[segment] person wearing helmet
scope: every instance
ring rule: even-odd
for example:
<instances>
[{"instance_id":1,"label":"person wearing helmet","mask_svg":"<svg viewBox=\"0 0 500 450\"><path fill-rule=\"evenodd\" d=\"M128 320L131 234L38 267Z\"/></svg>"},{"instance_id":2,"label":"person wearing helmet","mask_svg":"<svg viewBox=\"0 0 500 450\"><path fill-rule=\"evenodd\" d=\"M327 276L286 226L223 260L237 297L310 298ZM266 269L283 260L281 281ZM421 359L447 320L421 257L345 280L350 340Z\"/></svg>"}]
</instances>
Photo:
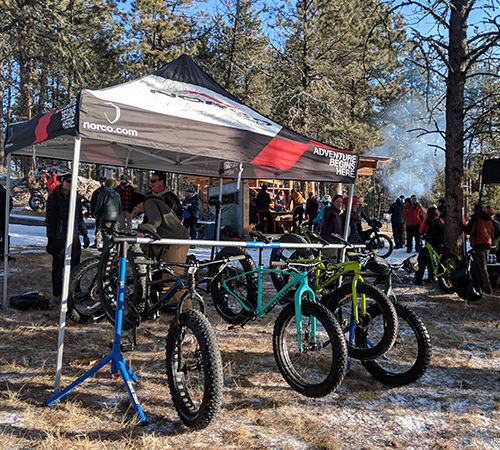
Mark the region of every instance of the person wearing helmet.
<instances>
[{"instance_id":1,"label":"person wearing helmet","mask_svg":"<svg viewBox=\"0 0 500 450\"><path fill-rule=\"evenodd\" d=\"M99 195L105 188L106 177L100 177L99 181L100 187L95 190L92 195L90 205L90 209L91 215L95 220L95 238L94 243L89 248L100 248L100 245L102 237L101 220L96 214L96 210L97 202Z\"/></svg>"}]
</instances>

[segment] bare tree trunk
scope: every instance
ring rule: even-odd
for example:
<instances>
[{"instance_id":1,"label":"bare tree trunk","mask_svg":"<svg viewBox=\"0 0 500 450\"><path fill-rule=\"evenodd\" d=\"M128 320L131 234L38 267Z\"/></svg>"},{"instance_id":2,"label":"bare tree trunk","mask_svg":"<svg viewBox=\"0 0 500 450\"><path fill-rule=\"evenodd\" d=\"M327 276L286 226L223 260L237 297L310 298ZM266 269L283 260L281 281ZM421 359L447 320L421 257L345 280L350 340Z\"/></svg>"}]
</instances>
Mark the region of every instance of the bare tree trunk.
<instances>
[{"instance_id":1,"label":"bare tree trunk","mask_svg":"<svg viewBox=\"0 0 500 450\"><path fill-rule=\"evenodd\" d=\"M463 146L464 128L464 93L466 77L465 71L466 55L467 24L465 18L466 0L453 0L451 10L449 40L449 62L450 66L447 79L446 110L446 156L445 185L447 213L445 232L445 245L449 247L451 252L461 255L462 250L462 211L463 193L462 189L463 177L463 158L464 150Z\"/></svg>"}]
</instances>

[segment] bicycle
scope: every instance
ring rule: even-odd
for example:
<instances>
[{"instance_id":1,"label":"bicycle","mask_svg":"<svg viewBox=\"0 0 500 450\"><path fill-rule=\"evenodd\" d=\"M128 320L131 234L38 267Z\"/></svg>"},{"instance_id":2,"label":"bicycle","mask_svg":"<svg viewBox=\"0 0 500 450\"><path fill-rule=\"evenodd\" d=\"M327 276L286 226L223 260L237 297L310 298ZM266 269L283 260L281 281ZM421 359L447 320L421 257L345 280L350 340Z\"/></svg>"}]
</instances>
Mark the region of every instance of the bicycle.
<instances>
[{"instance_id":1,"label":"bicycle","mask_svg":"<svg viewBox=\"0 0 500 450\"><path fill-rule=\"evenodd\" d=\"M431 267L434 275L437 279L440 288L443 293L449 294L454 292L451 277L451 272L460 261L457 255L450 252L442 253L438 253L430 243L427 240L424 247L428 251Z\"/></svg>"},{"instance_id":2,"label":"bicycle","mask_svg":"<svg viewBox=\"0 0 500 450\"><path fill-rule=\"evenodd\" d=\"M394 344L397 333L397 313L392 303L384 293L373 286L363 281L361 264L358 260L335 263L329 258L323 258L321 252L314 254L306 249L302 254L285 252L280 249L272 249L270 261L270 266L277 261L293 261L316 262L315 270L309 280L310 285L316 295L322 294L321 303L327 306L336 316L346 337L349 356L356 359L365 360L373 359L383 354ZM285 235L278 241L302 243L315 241L326 245L330 244L308 228L301 227L305 237L293 234ZM354 338L356 328L371 329L371 346L359 345ZM280 290L287 281L287 273L270 274L276 290ZM352 281L339 287L338 282L347 274L352 277ZM369 309L374 304L382 313L372 317L370 313L375 308ZM335 235L337 240L347 246L353 246L339 236Z\"/></svg>"},{"instance_id":3,"label":"bicycle","mask_svg":"<svg viewBox=\"0 0 500 450\"><path fill-rule=\"evenodd\" d=\"M369 227L370 228L362 230L360 234L360 242L365 244L367 252L377 251L378 256L382 258L388 258L392 253L394 248L394 244L391 238L387 235L379 232L382 227L382 224L378 219L364 217Z\"/></svg>"},{"instance_id":4,"label":"bicycle","mask_svg":"<svg viewBox=\"0 0 500 450\"><path fill-rule=\"evenodd\" d=\"M137 243L134 249L126 254L132 271L125 275L125 286L132 286L142 292L142 288L145 284L145 274L136 268L142 266L158 265L159 270L172 273L168 266L177 266L186 268L186 276L174 277L176 284L170 288L166 294L149 308L141 295L135 297L128 290L127 299L127 310L123 317L123 323L136 329L141 320L147 317L154 317L161 307L180 291L185 291L175 307L176 316L171 323L166 340L166 368L169 387L174 405L183 423L190 428L199 429L205 428L214 421L220 409L222 401L223 376L222 361L215 334L208 320L204 315L205 304L203 299L196 290L196 275L199 269L214 264L214 261L200 262L195 259L188 259L186 263L165 263L155 260L147 260L142 253L137 254ZM104 287L105 295L101 295L101 304L108 320L116 311L116 301L112 299ZM103 251L99 272L99 286L103 281L101 267L109 269L114 263L114 257L106 259ZM107 244L107 252L114 256L113 249L117 248L110 240ZM200 309L184 309L187 300ZM164 284L172 279L156 280Z\"/></svg>"},{"instance_id":5,"label":"bicycle","mask_svg":"<svg viewBox=\"0 0 500 450\"><path fill-rule=\"evenodd\" d=\"M296 288L294 301L285 306L276 320L273 333L273 351L278 368L283 377L292 388L303 395L310 397L323 397L336 390L340 385L346 373L347 361L347 348L339 325L332 313L324 306L315 301L314 293L308 285L308 270L314 269L316 262L305 262L276 263L283 266L290 278L289 282L266 303L262 301L263 274L282 270L263 268L263 242L257 242L254 246L259 248L259 263L256 269L234 275L222 272L216 277L212 286L212 297L218 311L225 311L225 317L230 316L233 327L243 326L251 320L261 317L270 312L285 296L290 289ZM243 289L244 297L231 289L235 287L239 289L244 286L249 277L257 276L257 289L255 297L247 295L248 291ZM226 303L229 296L236 300L237 308ZM253 231L251 235L259 237L260 233L256 235Z\"/></svg>"},{"instance_id":6,"label":"bicycle","mask_svg":"<svg viewBox=\"0 0 500 450\"><path fill-rule=\"evenodd\" d=\"M376 256L372 256L361 266L365 277L375 277L373 284L381 287L393 303L398 317L398 330L395 343L386 353L373 360L362 360L361 363L370 374L377 380L387 385L395 387L404 386L420 379L426 372L430 364L432 356L432 343L428 332L423 322L413 310L399 302L392 289L392 275L397 275L395 271L402 265L391 265L385 260ZM371 346L368 330L356 329L355 338L358 346ZM373 317L379 315L381 311L374 308L368 312Z\"/></svg>"},{"instance_id":7,"label":"bicycle","mask_svg":"<svg viewBox=\"0 0 500 450\"><path fill-rule=\"evenodd\" d=\"M99 264L99 257L93 257L83 261L71 271L67 304L68 310L68 315L72 321L78 324L86 324L96 322L104 318L104 312L101 305L97 280Z\"/></svg>"}]
</instances>

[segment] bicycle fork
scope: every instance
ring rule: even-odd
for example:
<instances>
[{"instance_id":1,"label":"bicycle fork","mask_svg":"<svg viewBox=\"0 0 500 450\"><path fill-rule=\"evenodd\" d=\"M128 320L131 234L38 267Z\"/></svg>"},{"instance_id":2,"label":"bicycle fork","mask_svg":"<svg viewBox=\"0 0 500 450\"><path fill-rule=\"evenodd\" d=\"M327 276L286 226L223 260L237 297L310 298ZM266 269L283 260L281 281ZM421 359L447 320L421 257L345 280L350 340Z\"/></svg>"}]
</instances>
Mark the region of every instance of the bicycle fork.
<instances>
[{"instance_id":1,"label":"bicycle fork","mask_svg":"<svg viewBox=\"0 0 500 450\"><path fill-rule=\"evenodd\" d=\"M297 333L297 340L298 348L301 353L305 353L304 346L302 340L302 334L303 330L302 321L302 310L301 306L302 304L301 300L304 293L308 295L310 300L314 302L315 300L315 295L313 290L308 286L307 281L307 277L305 276L296 292L294 297L295 313ZM310 330L308 338L308 342L315 344L317 343L316 320L315 316L310 316Z\"/></svg>"}]
</instances>

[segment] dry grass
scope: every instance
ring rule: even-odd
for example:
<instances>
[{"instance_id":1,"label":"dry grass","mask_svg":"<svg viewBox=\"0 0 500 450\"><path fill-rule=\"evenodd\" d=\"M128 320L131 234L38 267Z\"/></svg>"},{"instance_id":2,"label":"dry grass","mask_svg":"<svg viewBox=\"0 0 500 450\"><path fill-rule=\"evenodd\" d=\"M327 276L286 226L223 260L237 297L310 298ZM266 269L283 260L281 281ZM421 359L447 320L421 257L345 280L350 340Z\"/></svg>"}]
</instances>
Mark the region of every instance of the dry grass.
<instances>
[{"instance_id":1,"label":"dry grass","mask_svg":"<svg viewBox=\"0 0 500 450\"><path fill-rule=\"evenodd\" d=\"M244 330L230 330L217 316L208 298L208 316L215 329L221 348L224 367L224 404L215 424L205 430L193 432L182 425L171 402L164 370L165 339L171 317L165 314L157 322L145 322L139 329L139 348L124 357L140 378L137 393L150 425L141 427L120 377L111 375L108 365L49 408L42 405L53 394L59 313L57 306L45 311L20 312L2 308L0 323L0 448L11 449L176 449L180 448L277 449L432 449L451 450L469 448L500 449L500 396L498 392L500 360L499 340L500 336L499 297L486 297L476 304L466 305L455 296L443 296L436 287L416 289L400 285L397 290L401 300L415 310L424 320L434 344L432 366L421 380L409 386L394 389L375 382L358 362L353 361L350 374L336 393L321 399L306 399L290 389L277 370L272 351L272 335L275 313L251 323ZM94 325L79 326L67 322L61 386L68 385L108 352L114 330L105 322ZM35 289L50 293L50 258L44 253L20 253L9 280L9 295Z\"/></svg>"}]
</instances>

